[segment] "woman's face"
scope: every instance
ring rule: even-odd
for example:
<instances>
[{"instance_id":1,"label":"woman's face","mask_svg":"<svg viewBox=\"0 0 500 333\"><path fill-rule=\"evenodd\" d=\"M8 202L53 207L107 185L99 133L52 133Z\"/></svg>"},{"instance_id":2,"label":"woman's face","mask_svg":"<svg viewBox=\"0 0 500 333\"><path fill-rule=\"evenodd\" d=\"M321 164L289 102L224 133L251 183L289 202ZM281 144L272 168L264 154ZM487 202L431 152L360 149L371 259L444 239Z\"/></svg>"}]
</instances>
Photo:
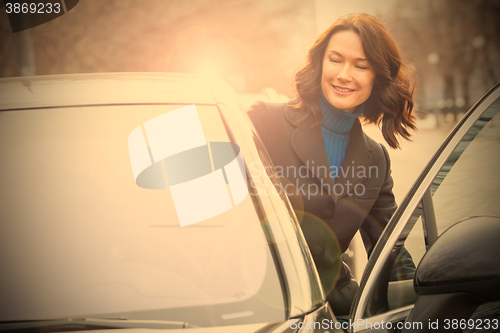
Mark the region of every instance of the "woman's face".
<instances>
[{"instance_id":1,"label":"woman's face","mask_svg":"<svg viewBox=\"0 0 500 333\"><path fill-rule=\"evenodd\" d=\"M370 96L376 76L372 67L366 58L361 40L358 34L352 31L341 31L332 35L326 48L323 60L321 83L321 88L324 95L330 104L339 109L349 113L353 113L357 106L365 102Z\"/></svg>"}]
</instances>

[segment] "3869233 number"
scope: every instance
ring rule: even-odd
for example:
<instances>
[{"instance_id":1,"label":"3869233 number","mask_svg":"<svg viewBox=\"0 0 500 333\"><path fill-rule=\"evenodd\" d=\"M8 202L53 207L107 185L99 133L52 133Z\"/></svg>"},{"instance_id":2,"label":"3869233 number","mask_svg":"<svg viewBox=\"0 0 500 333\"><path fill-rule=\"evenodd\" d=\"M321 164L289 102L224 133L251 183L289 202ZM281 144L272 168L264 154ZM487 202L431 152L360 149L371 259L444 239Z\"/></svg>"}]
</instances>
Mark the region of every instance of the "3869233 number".
<instances>
[{"instance_id":1,"label":"3869233 number","mask_svg":"<svg viewBox=\"0 0 500 333\"><path fill-rule=\"evenodd\" d=\"M53 13L58 14L61 12L61 4L57 2L55 3L48 2L44 3L43 2L37 3L20 3L18 2L14 3L8 2L4 5L6 5L6 13L9 14L13 13L16 14L49 14Z\"/></svg>"},{"instance_id":2,"label":"3869233 number","mask_svg":"<svg viewBox=\"0 0 500 333\"><path fill-rule=\"evenodd\" d=\"M499 329L499 319L460 319L462 320L455 319L449 320L451 319L444 319L444 329L448 330L449 329L457 330L458 329L470 329L481 330L483 329L488 330L492 329L497 330Z\"/></svg>"}]
</instances>

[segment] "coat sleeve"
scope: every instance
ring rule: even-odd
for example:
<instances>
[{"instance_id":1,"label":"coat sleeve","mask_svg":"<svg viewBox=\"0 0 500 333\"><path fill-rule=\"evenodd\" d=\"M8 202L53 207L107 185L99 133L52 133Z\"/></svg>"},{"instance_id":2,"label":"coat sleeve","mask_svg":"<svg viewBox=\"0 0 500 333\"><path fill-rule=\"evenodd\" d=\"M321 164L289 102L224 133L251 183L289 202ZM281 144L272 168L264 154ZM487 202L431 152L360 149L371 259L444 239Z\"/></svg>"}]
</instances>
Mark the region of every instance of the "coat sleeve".
<instances>
[{"instance_id":1,"label":"coat sleeve","mask_svg":"<svg viewBox=\"0 0 500 333\"><path fill-rule=\"evenodd\" d=\"M391 174L391 168L389 155L386 149L383 145L380 145L384 154L386 165L385 177L378 196L375 202L361 226L360 231L368 256L369 257L383 230L397 208L397 206L393 192L393 180Z\"/></svg>"},{"instance_id":2,"label":"coat sleeve","mask_svg":"<svg viewBox=\"0 0 500 333\"><path fill-rule=\"evenodd\" d=\"M265 102L261 101L256 101L258 102L253 103L247 111L247 113L255 128L261 139L265 144L267 141L268 132L268 128L267 124L269 123L269 110L268 106Z\"/></svg>"},{"instance_id":3,"label":"coat sleeve","mask_svg":"<svg viewBox=\"0 0 500 333\"><path fill-rule=\"evenodd\" d=\"M387 168L383 185L377 199L362 225L360 231L368 256L370 256L377 241L388 222L397 208L394 195L392 190L393 186L393 180L391 175L390 160L388 153L385 147L381 145L386 161ZM415 273L416 268L411 256L404 246L402 247L395 261L391 274L390 281L412 279Z\"/></svg>"}]
</instances>

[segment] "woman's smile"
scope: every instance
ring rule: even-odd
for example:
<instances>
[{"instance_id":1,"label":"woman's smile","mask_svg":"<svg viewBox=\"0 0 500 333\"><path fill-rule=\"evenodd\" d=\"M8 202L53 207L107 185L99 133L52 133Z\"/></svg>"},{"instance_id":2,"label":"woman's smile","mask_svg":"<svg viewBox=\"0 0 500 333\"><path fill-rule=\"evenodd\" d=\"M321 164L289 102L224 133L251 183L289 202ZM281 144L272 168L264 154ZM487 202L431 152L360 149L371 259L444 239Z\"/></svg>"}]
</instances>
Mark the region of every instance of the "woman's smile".
<instances>
[{"instance_id":1,"label":"woman's smile","mask_svg":"<svg viewBox=\"0 0 500 333\"><path fill-rule=\"evenodd\" d=\"M352 92L356 90L352 89L351 89L339 86L332 85L333 87L339 94L344 95Z\"/></svg>"}]
</instances>

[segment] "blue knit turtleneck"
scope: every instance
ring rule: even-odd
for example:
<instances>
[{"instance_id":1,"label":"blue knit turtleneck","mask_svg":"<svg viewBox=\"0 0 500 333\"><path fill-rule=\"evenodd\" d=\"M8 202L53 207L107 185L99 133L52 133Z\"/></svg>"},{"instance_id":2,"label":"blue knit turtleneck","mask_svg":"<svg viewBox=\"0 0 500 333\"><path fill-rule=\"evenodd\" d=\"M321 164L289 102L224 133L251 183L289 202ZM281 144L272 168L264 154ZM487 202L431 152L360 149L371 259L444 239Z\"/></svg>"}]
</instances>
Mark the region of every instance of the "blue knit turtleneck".
<instances>
[{"instance_id":1,"label":"blue knit turtleneck","mask_svg":"<svg viewBox=\"0 0 500 333\"><path fill-rule=\"evenodd\" d=\"M323 116L321 124L322 135L328 159L334 180L335 180L340 172L340 168L343 162L350 138L350 131L352 128L356 118L363 113L364 108L361 106L356 109L356 113L353 114L345 112L334 107L328 102L322 92L319 103Z\"/></svg>"}]
</instances>

